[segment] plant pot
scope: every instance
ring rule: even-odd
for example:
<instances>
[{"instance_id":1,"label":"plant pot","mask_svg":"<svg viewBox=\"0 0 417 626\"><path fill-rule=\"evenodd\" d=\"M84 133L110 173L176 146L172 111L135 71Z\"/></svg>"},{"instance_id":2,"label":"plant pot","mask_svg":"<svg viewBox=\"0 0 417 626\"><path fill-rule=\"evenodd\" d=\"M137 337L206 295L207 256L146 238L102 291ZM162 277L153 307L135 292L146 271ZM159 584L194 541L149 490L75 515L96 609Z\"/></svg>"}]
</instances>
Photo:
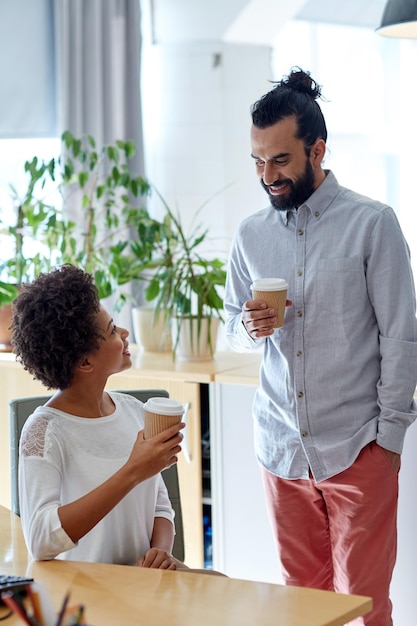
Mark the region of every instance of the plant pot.
<instances>
[{"instance_id":1,"label":"plant pot","mask_svg":"<svg viewBox=\"0 0 417 626\"><path fill-rule=\"evenodd\" d=\"M144 351L155 352L170 352L172 348L170 325L170 321L166 319L162 312L156 317L154 309L147 307L134 307L132 310L132 322L135 341Z\"/></svg>"},{"instance_id":2,"label":"plant pot","mask_svg":"<svg viewBox=\"0 0 417 626\"><path fill-rule=\"evenodd\" d=\"M200 329L197 318L191 317L177 317L172 320L171 332L172 334L172 341L175 357L181 361L194 361L199 362L212 360L216 347L219 320L217 317L203 318L200 321Z\"/></svg>"},{"instance_id":3,"label":"plant pot","mask_svg":"<svg viewBox=\"0 0 417 626\"><path fill-rule=\"evenodd\" d=\"M0 309L0 352L12 352L11 339L11 331L9 330L12 320L12 304L4 304Z\"/></svg>"}]
</instances>

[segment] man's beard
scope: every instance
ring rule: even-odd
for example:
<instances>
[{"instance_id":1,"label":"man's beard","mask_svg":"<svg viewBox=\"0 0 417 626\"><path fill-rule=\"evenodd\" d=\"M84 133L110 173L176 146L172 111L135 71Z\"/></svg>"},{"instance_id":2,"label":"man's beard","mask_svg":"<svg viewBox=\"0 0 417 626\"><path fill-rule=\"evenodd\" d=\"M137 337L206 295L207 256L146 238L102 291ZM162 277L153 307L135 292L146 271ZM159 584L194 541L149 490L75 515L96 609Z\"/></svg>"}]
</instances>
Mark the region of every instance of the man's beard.
<instances>
[{"instance_id":1,"label":"man's beard","mask_svg":"<svg viewBox=\"0 0 417 626\"><path fill-rule=\"evenodd\" d=\"M275 182L270 186L286 183L290 188L287 193L280 195L274 195L270 193L268 184L267 186L261 178L261 184L267 193L273 207L281 211L286 211L298 207L306 201L312 194L314 190L314 172L310 162L307 158L304 172L294 181L287 179L283 179Z\"/></svg>"}]
</instances>

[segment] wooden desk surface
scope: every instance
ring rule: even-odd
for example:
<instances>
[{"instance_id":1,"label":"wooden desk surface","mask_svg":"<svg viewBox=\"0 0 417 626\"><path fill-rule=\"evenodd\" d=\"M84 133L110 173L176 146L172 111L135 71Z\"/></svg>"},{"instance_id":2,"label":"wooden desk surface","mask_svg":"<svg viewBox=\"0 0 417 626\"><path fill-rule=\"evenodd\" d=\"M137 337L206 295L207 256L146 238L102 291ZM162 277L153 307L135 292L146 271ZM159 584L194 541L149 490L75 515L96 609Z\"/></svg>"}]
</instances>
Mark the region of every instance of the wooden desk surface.
<instances>
[{"instance_id":1,"label":"wooden desk surface","mask_svg":"<svg viewBox=\"0 0 417 626\"><path fill-rule=\"evenodd\" d=\"M145 569L126 566L64 561L29 562L20 526L19 518L0 506L0 572L18 575L31 575L35 580L42 581L51 598L57 612L64 596L70 589L71 595L70 604L85 604L88 623L95 626L158 626L163 623L172 626L248 626L330 626L340 626L371 609L371 598L351 596L316 590L246 581L212 575ZM14 616L6 621L9 626L22 623ZM0 608L0 618L4 610Z\"/></svg>"}]
</instances>

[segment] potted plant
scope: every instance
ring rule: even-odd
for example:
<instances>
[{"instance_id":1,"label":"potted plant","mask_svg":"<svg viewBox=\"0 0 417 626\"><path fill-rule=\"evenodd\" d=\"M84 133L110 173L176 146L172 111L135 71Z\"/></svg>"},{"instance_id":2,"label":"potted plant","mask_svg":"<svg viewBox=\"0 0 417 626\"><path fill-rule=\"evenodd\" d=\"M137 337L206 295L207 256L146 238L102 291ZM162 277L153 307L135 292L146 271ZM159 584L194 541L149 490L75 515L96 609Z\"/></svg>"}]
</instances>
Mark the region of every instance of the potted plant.
<instances>
[{"instance_id":1,"label":"potted plant","mask_svg":"<svg viewBox=\"0 0 417 626\"><path fill-rule=\"evenodd\" d=\"M25 171L28 176L28 185L22 197L11 187L15 210L15 218L12 226L0 221L0 234L12 243L9 257L0 263L0 310L14 299L21 284L31 280L41 272L48 271L55 265L70 263L82 267L93 274L101 299L118 292L115 308L119 310L129 296L120 288L141 275L141 266L150 259L151 247L146 248L143 259L132 253L130 231L141 234L141 222L146 223L149 218L147 210L139 204L138 200L149 192L149 185L143 178L130 173L128 163L135 151L134 143L127 141L117 141L98 150L94 138L90 136L79 139L67 130L62 136L63 150L61 156L46 163L36 157L25 163ZM65 212L75 206L76 218L65 217L62 208L65 204ZM5 312L4 316L8 327L10 318L10 312ZM8 341L0 338L0 343L5 344L4 349L9 349Z\"/></svg>"},{"instance_id":2,"label":"potted plant","mask_svg":"<svg viewBox=\"0 0 417 626\"><path fill-rule=\"evenodd\" d=\"M30 280L40 272L49 270L55 261L66 235L66 227L71 228L70 223L66 224L57 211L42 199L34 200L38 186L44 188L46 173L54 167L53 160L48 163L39 162L36 157L25 163L25 171L29 176L29 184L21 198L15 188L11 186L12 198L15 209L15 218L13 224L6 224L4 220L0 220L0 236L12 242L10 257L0 263L0 273L8 280L0 282L0 306L11 303L18 291L18 287L24 282Z\"/></svg>"},{"instance_id":3,"label":"potted plant","mask_svg":"<svg viewBox=\"0 0 417 626\"><path fill-rule=\"evenodd\" d=\"M166 220L159 221L149 216L138 225L137 236L131 240L131 250L136 259L136 267L140 268L139 277L140 284L135 280L135 294L136 302L132 309L132 322L135 340L145 351L156 352L172 352L171 327L170 312L156 307L154 302L150 302L149 287L156 270L162 266L167 258L166 250L170 248L170 243L172 235Z\"/></svg>"},{"instance_id":4,"label":"potted plant","mask_svg":"<svg viewBox=\"0 0 417 626\"><path fill-rule=\"evenodd\" d=\"M149 220L148 210L137 201L149 193L150 186L143 177L131 174L128 164L135 152L134 142L117 140L114 144L104 146L97 151L95 139L89 135L80 140L76 138L68 130L63 134L64 152L57 162L60 179L59 187L64 196L67 209L71 210L71 206L74 202L81 220L77 225L69 246L65 247L64 261L81 267L92 274L101 299L106 298L119 291L115 309L120 310L127 298L126 292L118 289L140 276L142 266L150 257L152 247L146 246L142 260L131 252L131 232L135 232L139 237L143 231L141 224Z\"/></svg>"},{"instance_id":5,"label":"potted plant","mask_svg":"<svg viewBox=\"0 0 417 626\"><path fill-rule=\"evenodd\" d=\"M193 221L190 233L185 233L180 216L175 214L170 208L159 192L155 190L166 212L162 220L153 224L155 234L153 242L152 260L147 264L147 268L153 271L144 292L146 300L154 303L155 315L163 315L169 317L171 321L173 356L183 360L207 360L212 358L215 350L218 324L222 320L223 302L221 291L224 287L226 278L225 261L215 257L208 257L202 253L202 244L207 243L208 229ZM194 221L202 208L195 215ZM143 256L139 249L139 257Z\"/></svg>"},{"instance_id":6,"label":"potted plant","mask_svg":"<svg viewBox=\"0 0 417 626\"><path fill-rule=\"evenodd\" d=\"M101 299L112 295L120 285L128 283L137 270L137 259L129 251L129 233L130 227L140 233L140 222L148 218L147 209L138 205L138 198L146 195L149 191L149 185L143 177L131 175L127 164L136 150L133 142L119 140L98 150L94 138L89 135L79 139L66 130L62 135L63 151L60 157L47 163L38 163L37 157L24 165L29 177L28 186L23 199L19 199L17 192L13 189L16 209L16 224L7 229L7 234L15 239L13 255L0 265L0 271L7 275L2 284L21 283L23 279L32 278L41 271L47 270L56 262L68 262L82 267L93 274ZM45 243L49 252L32 257L28 255L27 245L23 245L23 237L36 242L39 246ZM75 218L63 217L63 205L67 214L75 207ZM16 293L11 289L11 296Z\"/></svg>"},{"instance_id":7,"label":"potted plant","mask_svg":"<svg viewBox=\"0 0 417 626\"><path fill-rule=\"evenodd\" d=\"M98 150L94 138L89 135L79 139L67 130L62 136L63 150L61 156L46 163L35 157L24 165L29 178L27 188L21 199L13 188L16 217L12 226L2 225L1 233L14 243L10 256L0 264L0 306L13 300L21 284L58 264L71 263L92 273L101 299L117 293L115 308L119 310L130 296L130 291L123 287L139 281L143 283L145 300L152 305L152 323L172 321L174 337L173 354L179 353L183 342L183 332L188 333L193 358L211 358L215 348L216 325L222 318L223 303L220 291L225 283L224 261L216 258L205 258L200 251L208 236L208 230L198 226L187 236L179 218L157 192L165 211L163 219L159 221L151 217L147 209L141 206L142 198L150 192L150 186L144 178L130 174L128 164L135 151L134 143L127 141L117 141ZM209 346L206 351L200 346L203 342Z\"/></svg>"},{"instance_id":8,"label":"potted plant","mask_svg":"<svg viewBox=\"0 0 417 626\"><path fill-rule=\"evenodd\" d=\"M10 334L11 304L18 292L20 285L31 280L41 272L49 271L55 264L60 262L62 254L73 227L72 223L63 219L59 211L41 199L35 199L39 188L44 190L46 181L54 166L53 160L47 163L38 161L36 156L30 161L25 162L25 171L28 175L29 179L28 185L23 195L19 196L17 190L11 186L13 204L15 208L14 221L6 224L4 220L0 220L0 237L5 249L9 248L11 254L0 263L0 332L0 344L2 350L10 351Z\"/></svg>"}]
</instances>

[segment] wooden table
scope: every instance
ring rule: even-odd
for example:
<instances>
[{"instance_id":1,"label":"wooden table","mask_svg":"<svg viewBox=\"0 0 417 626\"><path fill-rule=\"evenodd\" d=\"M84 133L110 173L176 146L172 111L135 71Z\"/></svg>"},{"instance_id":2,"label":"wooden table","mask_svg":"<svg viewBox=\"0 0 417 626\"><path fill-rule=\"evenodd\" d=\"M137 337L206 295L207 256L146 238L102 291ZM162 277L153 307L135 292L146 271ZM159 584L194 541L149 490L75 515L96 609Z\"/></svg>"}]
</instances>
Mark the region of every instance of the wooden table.
<instances>
[{"instance_id":1,"label":"wooden table","mask_svg":"<svg viewBox=\"0 0 417 626\"><path fill-rule=\"evenodd\" d=\"M70 589L71 597L70 604L85 604L88 623L95 626L157 626L164 624L171 626L268 626L340 626L370 610L372 605L370 598L332 593L323 591L239 580L213 575L145 569L126 566L64 561L29 562L20 526L20 519L5 508L0 506L0 573L31 576L45 585L57 612L65 595ZM4 622L9 626L21 623L15 616ZM0 608L0 617L5 611Z\"/></svg>"}]
</instances>

